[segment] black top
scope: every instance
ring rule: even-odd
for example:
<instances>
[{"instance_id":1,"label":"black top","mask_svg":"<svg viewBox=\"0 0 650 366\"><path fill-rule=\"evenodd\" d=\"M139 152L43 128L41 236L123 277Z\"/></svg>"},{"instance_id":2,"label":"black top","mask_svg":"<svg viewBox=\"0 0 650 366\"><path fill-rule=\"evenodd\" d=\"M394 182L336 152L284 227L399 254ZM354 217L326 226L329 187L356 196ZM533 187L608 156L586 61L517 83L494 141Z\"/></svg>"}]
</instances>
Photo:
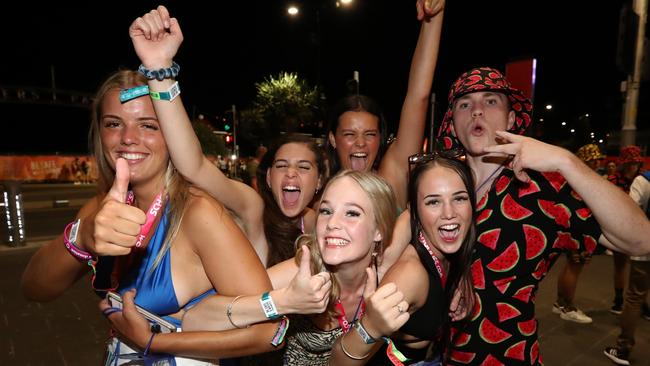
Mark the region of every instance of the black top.
<instances>
[{"instance_id":1,"label":"black top","mask_svg":"<svg viewBox=\"0 0 650 366\"><path fill-rule=\"evenodd\" d=\"M427 251L419 244L414 244L420 260L427 271L429 285L427 298L422 307L412 314L407 322L400 328L399 332L416 337L420 340L428 340L435 341L438 336L445 312L442 311L444 294L440 277ZM428 347L421 349L414 349L407 347L408 343L399 339L391 338L398 350L405 356L410 359L405 365L425 359L427 353ZM386 343L382 347L367 364L370 365L392 365L386 354Z\"/></svg>"}]
</instances>

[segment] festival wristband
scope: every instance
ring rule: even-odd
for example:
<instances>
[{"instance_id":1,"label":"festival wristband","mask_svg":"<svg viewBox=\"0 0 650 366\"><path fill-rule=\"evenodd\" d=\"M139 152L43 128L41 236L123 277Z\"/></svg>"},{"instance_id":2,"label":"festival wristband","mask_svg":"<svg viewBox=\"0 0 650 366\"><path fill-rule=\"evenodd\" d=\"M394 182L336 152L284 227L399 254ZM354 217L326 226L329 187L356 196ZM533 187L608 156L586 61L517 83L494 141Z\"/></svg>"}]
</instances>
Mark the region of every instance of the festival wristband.
<instances>
[{"instance_id":1,"label":"festival wristband","mask_svg":"<svg viewBox=\"0 0 650 366\"><path fill-rule=\"evenodd\" d=\"M277 329L270 343L272 346L276 348L283 343L286 333L289 327L289 319L285 316L283 316Z\"/></svg>"},{"instance_id":2,"label":"festival wristband","mask_svg":"<svg viewBox=\"0 0 650 366\"><path fill-rule=\"evenodd\" d=\"M361 338L365 344L372 344L376 342L376 339L370 335L367 331L363 326L360 319L359 321L355 322L354 327Z\"/></svg>"},{"instance_id":3,"label":"festival wristband","mask_svg":"<svg viewBox=\"0 0 650 366\"><path fill-rule=\"evenodd\" d=\"M142 85L136 87L125 89L120 90L119 98L121 103L124 103L142 96L149 94L149 89L147 85Z\"/></svg>"},{"instance_id":4,"label":"festival wristband","mask_svg":"<svg viewBox=\"0 0 650 366\"><path fill-rule=\"evenodd\" d=\"M272 320L277 319L280 315L277 311L277 309L271 297L269 292L265 292L262 296L260 300L261 307L265 314L267 318Z\"/></svg>"},{"instance_id":5,"label":"festival wristband","mask_svg":"<svg viewBox=\"0 0 650 366\"><path fill-rule=\"evenodd\" d=\"M76 245L76 241L78 230L80 223L80 219L77 219L76 221L69 223L66 227L64 231L63 240L66 248L69 253L76 259L83 262L92 261L93 257L91 253L81 249Z\"/></svg>"},{"instance_id":6,"label":"festival wristband","mask_svg":"<svg viewBox=\"0 0 650 366\"><path fill-rule=\"evenodd\" d=\"M387 344L386 350L386 354L389 359L394 366L404 366L404 362L410 361L410 359L406 357L399 351L390 338L386 337L381 337Z\"/></svg>"},{"instance_id":7,"label":"festival wristband","mask_svg":"<svg viewBox=\"0 0 650 366\"><path fill-rule=\"evenodd\" d=\"M166 91L158 92L150 91L149 93L152 99L154 100L158 100L173 101L179 94L180 96L180 89L179 84L177 81Z\"/></svg>"}]
</instances>

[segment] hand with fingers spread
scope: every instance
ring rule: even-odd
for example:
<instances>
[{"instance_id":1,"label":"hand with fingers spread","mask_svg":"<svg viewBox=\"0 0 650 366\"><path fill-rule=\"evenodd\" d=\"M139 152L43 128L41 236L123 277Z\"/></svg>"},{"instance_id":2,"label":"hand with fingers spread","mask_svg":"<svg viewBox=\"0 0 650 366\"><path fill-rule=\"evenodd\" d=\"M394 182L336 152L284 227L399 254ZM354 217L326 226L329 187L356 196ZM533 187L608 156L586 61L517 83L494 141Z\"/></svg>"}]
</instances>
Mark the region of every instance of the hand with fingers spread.
<instances>
[{"instance_id":1,"label":"hand with fingers spread","mask_svg":"<svg viewBox=\"0 0 650 366\"><path fill-rule=\"evenodd\" d=\"M404 295L393 282L384 285L377 289L375 271L371 268L366 268L367 280L364 292L364 297L366 305L366 313L363 318L362 324L367 331L372 337L377 338L383 336L389 336L394 332L401 328L410 318L409 310L409 303L404 300Z\"/></svg>"},{"instance_id":2,"label":"hand with fingers spread","mask_svg":"<svg viewBox=\"0 0 650 366\"><path fill-rule=\"evenodd\" d=\"M310 252L308 247L303 244L300 261L299 270L292 280L289 286L282 290L284 297L284 305L290 313L311 314L323 313L326 309L329 301L329 297L332 284L330 272L321 272L312 276L310 265Z\"/></svg>"},{"instance_id":3,"label":"hand with fingers spread","mask_svg":"<svg viewBox=\"0 0 650 366\"><path fill-rule=\"evenodd\" d=\"M183 40L183 36L177 19L170 17L168 10L163 5L136 19L129 28L129 34L132 40L134 48L143 65L148 69L169 67Z\"/></svg>"},{"instance_id":4,"label":"hand with fingers spread","mask_svg":"<svg viewBox=\"0 0 650 366\"><path fill-rule=\"evenodd\" d=\"M416 4L417 16L417 20L424 20L429 19L437 14L443 10L445 5L445 0L417 0Z\"/></svg>"},{"instance_id":5,"label":"hand with fingers spread","mask_svg":"<svg viewBox=\"0 0 650 366\"><path fill-rule=\"evenodd\" d=\"M574 155L562 148L539 141L529 137L518 135L503 131L496 131L497 137L505 141L505 144L489 146L484 148L484 152L489 153L497 153L514 156L511 165L516 177L523 182L528 182L530 178L524 169L532 169L541 172L557 172L566 160Z\"/></svg>"},{"instance_id":6,"label":"hand with fingers spread","mask_svg":"<svg viewBox=\"0 0 650 366\"><path fill-rule=\"evenodd\" d=\"M138 208L126 203L129 181L129 167L125 159L116 159L116 175L112 186L102 202L94 218L94 243L86 245L91 246L90 251L97 255L108 256L116 256L129 254L140 232L141 226L146 222L146 214Z\"/></svg>"},{"instance_id":7,"label":"hand with fingers spread","mask_svg":"<svg viewBox=\"0 0 650 366\"><path fill-rule=\"evenodd\" d=\"M99 303L99 308L102 313L107 314L107 318L111 323L113 329L123 336L135 342L138 347L144 349L152 334L149 321L141 314L137 310L134 301L137 290L133 289L126 292L122 295L123 305L122 311L110 311L111 307L106 298Z\"/></svg>"}]
</instances>

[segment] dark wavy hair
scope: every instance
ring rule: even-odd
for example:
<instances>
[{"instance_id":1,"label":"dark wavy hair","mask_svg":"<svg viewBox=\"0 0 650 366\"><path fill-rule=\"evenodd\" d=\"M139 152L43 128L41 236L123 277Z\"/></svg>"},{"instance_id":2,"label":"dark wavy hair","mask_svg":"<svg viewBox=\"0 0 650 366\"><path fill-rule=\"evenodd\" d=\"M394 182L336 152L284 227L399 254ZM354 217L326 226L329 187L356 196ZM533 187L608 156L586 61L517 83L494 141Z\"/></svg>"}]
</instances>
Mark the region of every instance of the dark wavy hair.
<instances>
[{"instance_id":1,"label":"dark wavy hair","mask_svg":"<svg viewBox=\"0 0 650 366\"><path fill-rule=\"evenodd\" d=\"M331 132L335 136L339 125L339 120L342 114L350 111L359 112L366 112L377 117L379 126L380 140L379 150L373 163L372 169L377 169L387 147L387 124L381 108L376 101L367 96L361 95L351 95L341 99L334 105L330 111L328 121L329 119L328 129L326 135L327 138ZM330 143L328 138L327 139L327 151L330 169L329 173L332 177L342 168L335 148Z\"/></svg>"},{"instance_id":2,"label":"dark wavy hair","mask_svg":"<svg viewBox=\"0 0 650 366\"><path fill-rule=\"evenodd\" d=\"M446 284L444 291L443 305L441 309L443 322L440 331L441 337L435 346L438 351L445 351L450 338L451 326L451 318L447 315L456 289L461 289L464 299L464 304L468 310L466 318L470 316L474 307L475 299L470 269L476 236L476 214L475 210L476 204L476 198L473 175L468 165L462 161L437 155L432 160L415 166L411 173L408 186L408 197L410 208L411 234L411 243L416 249L419 255L429 256L428 252L418 242L419 233L422 229L418 210L417 193L421 178L426 172L437 166L452 170L461 178L468 193L472 209L472 216L469 229L457 253L444 254L449 264ZM427 268L427 271L437 271L432 268Z\"/></svg>"},{"instance_id":3,"label":"dark wavy hair","mask_svg":"<svg viewBox=\"0 0 650 366\"><path fill-rule=\"evenodd\" d=\"M302 135L290 134L284 135L274 142L261 161L256 173L260 194L264 202L263 222L265 235L269 246L268 257L266 267L269 267L280 262L293 257L295 254L295 247L294 242L302 233L300 229L300 222L302 215L291 218L284 215L275 199L270 187L266 183L266 177L268 169L272 166L278 150L287 143L296 143L303 144L309 148L313 153L315 158L318 174L321 179L321 186L325 184L324 180L325 166L322 149L313 139Z\"/></svg>"}]
</instances>

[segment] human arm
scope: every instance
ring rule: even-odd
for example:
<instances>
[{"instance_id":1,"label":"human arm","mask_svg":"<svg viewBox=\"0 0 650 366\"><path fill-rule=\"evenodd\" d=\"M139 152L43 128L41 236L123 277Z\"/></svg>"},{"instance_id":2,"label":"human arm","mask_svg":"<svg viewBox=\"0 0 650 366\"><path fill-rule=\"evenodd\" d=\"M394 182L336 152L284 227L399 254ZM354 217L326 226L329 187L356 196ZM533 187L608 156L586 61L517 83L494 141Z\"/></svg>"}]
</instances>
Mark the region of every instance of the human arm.
<instances>
[{"instance_id":1,"label":"human arm","mask_svg":"<svg viewBox=\"0 0 650 366\"><path fill-rule=\"evenodd\" d=\"M63 234L61 234L47 244L43 246L32 256L25 269L22 275L21 286L24 296L29 300L43 302L54 300L60 296L80 278L91 269L87 264L76 259L66 250L63 239ZM78 218L83 217L95 210L98 204L99 197L94 197L81 208L76 217Z\"/></svg>"},{"instance_id":2,"label":"human arm","mask_svg":"<svg viewBox=\"0 0 650 366\"><path fill-rule=\"evenodd\" d=\"M442 26L444 1L437 1L439 9L433 16L429 15L423 16L422 24L417 44L413 56L409 76L407 93L402 107L397 135L397 139L390 145L380 164L379 173L392 187L396 196L399 207L405 208L407 199L408 165L408 157L421 151L424 134L424 129L429 102L429 97L438 56L439 45ZM422 0L417 5L419 14L424 4Z\"/></svg>"},{"instance_id":3,"label":"human arm","mask_svg":"<svg viewBox=\"0 0 650 366\"><path fill-rule=\"evenodd\" d=\"M172 101L152 100L170 155L175 167L187 180L209 193L237 215L244 224L247 236L252 243L264 264L268 255L268 249L263 229L262 218L264 206L262 199L255 190L245 184L228 178L203 155L200 144L182 102L182 96L180 95ZM135 51L144 66L151 70L169 67L183 40L182 32L177 20L171 17L164 5L135 20L129 30ZM171 79L158 80L154 79L148 82L151 91L167 91L175 81Z\"/></svg>"},{"instance_id":4,"label":"human arm","mask_svg":"<svg viewBox=\"0 0 650 366\"><path fill-rule=\"evenodd\" d=\"M89 253L96 259L99 255L112 256L128 254L146 217L143 211L124 203L129 183L129 172L128 165L124 159L116 159L116 176L109 192L103 197L97 196L88 201L77 214L76 218L82 220L82 228L84 223L89 224L85 235L79 234L75 243L78 248ZM81 261L72 256L65 247L62 234L38 250L30 260L23 274L21 282L22 289L26 298L36 301L49 301L58 297L83 275L91 270L86 261Z\"/></svg>"},{"instance_id":5,"label":"human arm","mask_svg":"<svg viewBox=\"0 0 650 366\"><path fill-rule=\"evenodd\" d=\"M367 345L359 335L357 329L339 337L332 348L331 365L363 365L381 346L381 337L389 337L407 322L411 314L421 307L426 301L429 286L427 273L413 247L409 246L381 282L381 286L375 292L374 280L368 281L364 294L366 305L366 312L360 321L365 330L376 342ZM369 278L374 278L373 270L367 269ZM360 360L349 357L346 353L350 354L358 358L364 357ZM341 342L345 343L343 348Z\"/></svg>"},{"instance_id":6,"label":"human arm","mask_svg":"<svg viewBox=\"0 0 650 366\"><path fill-rule=\"evenodd\" d=\"M642 176L637 176L633 181L630 187L629 196L637 205L643 209L649 203L650 197L650 183L647 179ZM599 239L599 243L608 247L611 248L613 244L603 235Z\"/></svg>"},{"instance_id":7,"label":"human arm","mask_svg":"<svg viewBox=\"0 0 650 366\"><path fill-rule=\"evenodd\" d=\"M270 282L264 268L240 229L223 207L206 193L192 188L180 226L170 250L171 272L175 295L179 305L183 306L213 287L217 293L228 296L260 294L270 289ZM206 343L184 331L170 336L160 337L156 336L152 344L153 349L157 351L197 357L224 357L233 351L225 346L230 341L224 332L217 332L208 336L214 342ZM116 313L110 316L113 328L125 338L142 348L142 342L151 338L151 331L139 314L128 314L125 309L124 313ZM248 333L250 337L240 338L242 342L241 349L250 354L255 350L259 352L267 352L275 349L270 342L280 321L270 321L274 326L270 327L264 324L257 324L240 331ZM105 309L107 304L103 301L100 308Z\"/></svg>"},{"instance_id":8,"label":"human arm","mask_svg":"<svg viewBox=\"0 0 650 366\"><path fill-rule=\"evenodd\" d=\"M292 266L278 264L275 273L282 267L288 269L289 274L295 274L289 283L269 292L270 297L275 304L278 314L282 315L295 314L314 314L324 312L328 303L331 284L330 275L327 271L315 275L311 274L309 258L309 249L303 245L303 253L298 270L294 271L295 262L293 258L287 260ZM213 295L194 306L183 316L183 329L192 331L197 330L220 330L231 329L235 327L244 327L248 325L268 320L260 304L261 294L237 298L229 296ZM272 280L277 285L280 279ZM229 308L231 315L227 314Z\"/></svg>"},{"instance_id":9,"label":"human arm","mask_svg":"<svg viewBox=\"0 0 650 366\"><path fill-rule=\"evenodd\" d=\"M136 310L134 301L135 289L123 293L123 311L113 313L108 317L112 324L114 329L125 338L129 339L134 345L144 350L151 339L149 351L153 353L167 353L180 356L195 357L210 359L236 357L267 352L272 349L267 342L258 342L259 334L273 334L277 328L277 324L270 322L259 324L249 328L218 332L192 332L168 333L152 335L148 321ZM100 304L100 309L104 310L109 307L108 302L104 299Z\"/></svg>"},{"instance_id":10,"label":"human arm","mask_svg":"<svg viewBox=\"0 0 650 366\"><path fill-rule=\"evenodd\" d=\"M526 182L530 179L523 169L531 169L542 172L558 172L563 176L576 193L580 195L593 214L601 228L602 232L609 242L605 244L614 250L633 255L643 255L650 252L650 238L647 234L650 230L650 223L635 202L619 188L604 179L583 163L572 153L559 147L547 144L529 137L521 136L502 131L497 131L497 136L505 140L505 144L486 147L484 151L490 153L499 153L513 155L513 170L518 179Z\"/></svg>"}]
</instances>

